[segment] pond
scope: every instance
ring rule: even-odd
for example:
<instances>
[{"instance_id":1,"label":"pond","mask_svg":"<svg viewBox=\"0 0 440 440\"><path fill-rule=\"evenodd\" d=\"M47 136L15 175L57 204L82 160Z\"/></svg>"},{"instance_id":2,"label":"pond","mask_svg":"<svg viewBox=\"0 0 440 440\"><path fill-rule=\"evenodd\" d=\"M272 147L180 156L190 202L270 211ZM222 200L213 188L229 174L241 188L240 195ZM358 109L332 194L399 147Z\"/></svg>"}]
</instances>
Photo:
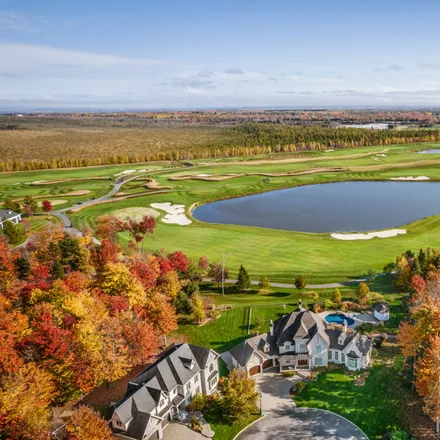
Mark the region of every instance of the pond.
<instances>
[{"instance_id":1,"label":"pond","mask_svg":"<svg viewBox=\"0 0 440 440\"><path fill-rule=\"evenodd\" d=\"M210 223L244 225L276 229L318 233L335 232L361 232L392 228L413 222L422 218L440 213L440 183L432 182L343 182L302 186L205 204L195 209L192 215L198 220Z\"/></svg>"},{"instance_id":2,"label":"pond","mask_svg":"<svg viewBox=\"0 0 440 440\"><path fill-rule=\"evenodd\" d=\"M423 150L417 152L420 154L440 154L440 149L431 149L427 150Z\"/></svg>"}]
</instances>

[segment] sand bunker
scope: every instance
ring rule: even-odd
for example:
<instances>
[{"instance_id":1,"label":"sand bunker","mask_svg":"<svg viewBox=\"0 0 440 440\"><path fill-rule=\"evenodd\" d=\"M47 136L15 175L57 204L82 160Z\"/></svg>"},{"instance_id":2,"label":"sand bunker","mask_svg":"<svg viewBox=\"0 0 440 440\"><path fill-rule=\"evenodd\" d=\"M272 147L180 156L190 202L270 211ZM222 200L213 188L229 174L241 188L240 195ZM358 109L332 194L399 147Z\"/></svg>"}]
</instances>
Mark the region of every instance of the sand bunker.
<instances>
[{"instance_id":1,"label":"sand bunker","mask_svg":"<svg viewBox=\"0 0 440 440\"><path fill-rule=\"evenodd\" d=\"M143 217L147 216L151 216L155 218L159 217L160 213L153 209L145 207L130 207L113 212L112 215L122 220L127 220L125 219L130 218L136 221L140 221Z\"/></svg>"},{"instance_id":2,"label":"sand bunker","mask_svg":"<svg viewBox=\"0 0 440 440\"><path fill-rule=\"evenodd\" d=\"M197 176L204 177L208 177L212 175L210 174L197 174Z\"/></svg>"},{"instance_id":3,"label":"sand bunker","mask_svg":"<svg viewBox=\"0 0 440 440\"><path fill-rule=\"evenodd\" d=\"M325 152L332 152L335 150L331 149L327 149L329 150L325 150Z\"/></svg>"},{"instance_id":4,"label":"sand bunker","mask_svg":"<svg viewBox=\"0 0 440 440\"><path fill-rule=\"evenodd\" d=\"M335 233L331 234L331 237L341 240L367 240L371 239L375 237L380 238L385 238L392 237L403 234L405 234L408 232L404 229L393 229L389 230L376 232L362 233L355 233L347 234Z\"/></svg>"},{"instance_id":5,"label":"sand bunker","mask_svg":"<svg viewBox=\"0 0 440 440\"><path fill-rule=\"evenodd\" d=\"M172 224L184 225L188 225L193 222L186 216L185 211L185 205L173 205L169 202L164 203L155 203L151 204L152 207L167 212L166 216L161 220L165 223Z\"/></svg>"},{"instance_id":6,"label":"sand bunker","mask_svg":"<svg viewBox=\"0 0 440 440\"><path fill-rule=\"evenodd\" d=\"M418 176L416 177L410 176L406 177L402 177L390 178L390 180L401 181L421 181L430 180L430 178L426 176Z\"/></svg>"},{"instance_id":7,"label":"sand bunker","mask_svg":"<svg viewBox=\"0 0 440 440\"><path fill-rule=\"evenodd\" d=\"M66 200L54 200L48 199L50 202L52 206L62 205L63 204L69 202ZM41 207L42 207L43 202L38 202L38 206Z\"/></svg>"},{"instance_id":8,"label":"sand bunker","mask_svg":"<svg viewBox=\"0 0 440 440\"><path fill-rule=\"evenodd\" d=\"M387 157L387 155L385 154L376 154L377 157Z\"/></svg>"},{"instance_id":9,"label":"sand bunker","mask_svg":"<svg viewBox=\"0 0 440 440\"><path fill-rule=\"evenodd\" d=\"M138 171L136 170L126 170L124 171L123 171L114 175L115 176L127 175L130 174L135 173Z\"/></svg>"}]
</instances>

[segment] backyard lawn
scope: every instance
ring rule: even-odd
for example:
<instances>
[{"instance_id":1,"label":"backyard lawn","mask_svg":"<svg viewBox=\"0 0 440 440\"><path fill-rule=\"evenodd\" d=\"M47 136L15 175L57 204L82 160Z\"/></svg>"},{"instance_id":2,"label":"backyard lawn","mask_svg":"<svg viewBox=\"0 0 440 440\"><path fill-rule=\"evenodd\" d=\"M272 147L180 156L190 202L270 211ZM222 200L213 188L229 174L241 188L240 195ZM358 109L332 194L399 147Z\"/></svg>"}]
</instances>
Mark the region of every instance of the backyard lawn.
<instances>
[{"instance_id":1,"label":"backyard lawn","mask_svg":"<svg viewBox=\"0 0 440 440\"><path fill-rule=\"evenodd\" d=\"M404 395L410 392L409 384L390 367L385 365L374 365L364 386L355 386L353 377L340 370L320 373L317 380L308 384L304 390L294 399L298 406L317 408L334 412L345 417L361 428L371 440L380 440L385 433L402 427L402 415Z\"/></svg>"}]
</instances>

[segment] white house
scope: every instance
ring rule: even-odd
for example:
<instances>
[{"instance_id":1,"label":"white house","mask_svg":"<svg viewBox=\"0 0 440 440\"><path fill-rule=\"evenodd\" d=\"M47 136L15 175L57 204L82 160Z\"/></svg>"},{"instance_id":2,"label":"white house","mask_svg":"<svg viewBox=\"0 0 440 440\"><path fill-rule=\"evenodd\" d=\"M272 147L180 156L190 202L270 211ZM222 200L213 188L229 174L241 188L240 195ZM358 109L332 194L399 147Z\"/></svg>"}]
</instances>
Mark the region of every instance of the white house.
<instances>
[{"instance_id":1,"label":"white house","mask_svg":"<svg viewBox=\"0 0 440 440\"><path fill-rule=\"evenodd\" d=\"M189 404L194 395L198 392L208 395L216 391L219 378L218 369L218 361L219 355L213 350L188 344L177 344L172 346L155 362L134 379L129 382L125 396L115 404L111 422L112 429L116 438L122 440L161 439L163 430L167 424Z\"/></svg>"},{"instance_id":2,"label":"white house","mask_svg":"<svg viewBox=\"0 0 440 440\"><path fill-rule=\"evenodd\" d=\"M6 210L0 209L0 228L3 228L3 224L5 221L9 221L13 223L14 224L18 224L21 220L21 214L15 212L10 210Z\"/></svg>"},{"instance_id":3,"label":"white house","mask_svg":"<svg viewBox=\"0 0 440 440\"><path fill-rule=\"evenodd\" d=\"M383 302L382 302L375 304L373 308L373 313L375 318L381 321L385 321L389 320L390 316L390 308L388 304Z\"/></svg>"},{"instance_id":4,"label":"white house","mask_svg":"<svg viewBox=\"0 0 440 440\"><path fill-rule=\"evenodd\" d=\"M279 366L279 372L305 369L309 370L315 367L326 366L330 363L345 365L349 370L358 370L366 367L371 363L372 340L344 326L339 328L329 326L326 321L310 310L305 310L300 304L300 308L290 314L286 315L271 323L269 333L253 337L244 341L230 350L233 368L244 369L251 375L257 374L272 366Z\"/></svg>"}]
</instances>

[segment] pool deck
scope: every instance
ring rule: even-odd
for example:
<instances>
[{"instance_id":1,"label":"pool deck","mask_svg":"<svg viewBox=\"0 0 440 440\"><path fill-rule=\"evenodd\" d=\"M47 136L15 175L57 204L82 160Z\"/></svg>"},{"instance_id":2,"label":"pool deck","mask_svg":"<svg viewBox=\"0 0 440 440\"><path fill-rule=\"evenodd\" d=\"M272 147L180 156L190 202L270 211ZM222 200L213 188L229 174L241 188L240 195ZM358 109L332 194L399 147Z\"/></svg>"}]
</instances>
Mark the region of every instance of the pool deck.
<instances>
[{"instance_id":1,"label":"pool deck","mask_svg":"<svg viewBox=\"0 0 440 440\"><path fill-rule=\"evenodd\" d=\"M366 313L355 313L356 317L352 318L351 315L354 313L349 312L345 312L338 310L328 310L317 314L324 319L328 315L337 313L344 315L348 318L354 319L355 323L347 327L353 329L365 323L369 323L375 325L379 325L381 321L377 320L372 313L364 312ZM332 324L339 325L336 323L330 323Z\"/></svg>"}]
</instances>

